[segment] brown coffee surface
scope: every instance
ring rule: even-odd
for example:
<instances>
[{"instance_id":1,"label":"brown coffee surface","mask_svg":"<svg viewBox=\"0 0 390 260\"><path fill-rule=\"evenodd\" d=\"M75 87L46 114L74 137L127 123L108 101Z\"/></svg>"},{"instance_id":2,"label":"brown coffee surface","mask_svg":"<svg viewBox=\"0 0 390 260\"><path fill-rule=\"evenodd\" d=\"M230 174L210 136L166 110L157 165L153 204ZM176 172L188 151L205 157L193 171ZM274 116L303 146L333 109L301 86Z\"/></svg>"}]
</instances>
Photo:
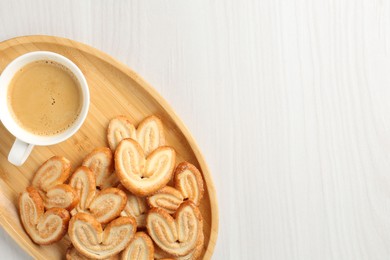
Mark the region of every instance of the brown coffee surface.
<instances>
[{"instance_id":1,"label":"brown coffee surface","mask_svg":"<svg viewBox=\"0 0 390 260\"><path fill-rule=\"evenodd\" d=\"M78 82L72 72L60 64L52 61L39 61L28 64L16 73L10 84L8 92L8 105L13 116L20 126L29 132L38 135L56 135L68 129L76 120L80 112L82 105L82 96Z\"/></svg>"}]
</instances>

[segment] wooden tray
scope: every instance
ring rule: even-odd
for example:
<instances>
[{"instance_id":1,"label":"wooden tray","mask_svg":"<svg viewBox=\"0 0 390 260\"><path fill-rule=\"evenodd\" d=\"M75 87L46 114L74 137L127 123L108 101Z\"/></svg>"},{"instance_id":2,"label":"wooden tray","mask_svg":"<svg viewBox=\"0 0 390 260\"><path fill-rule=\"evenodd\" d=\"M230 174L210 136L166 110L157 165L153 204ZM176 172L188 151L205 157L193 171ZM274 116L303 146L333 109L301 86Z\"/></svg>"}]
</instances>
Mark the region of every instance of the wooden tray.
<instances>
[{"instance_id":1,"label":"wooden tray","mask_svg":"<svg viewBox=\"0 0 390 260\"><path fill-rule=\"evenodd\" d=\"M188 130L165 100L148 84L138 75L126 66L104 53L89 46L67 39L49 36L26 36L11 39L0 43L0 71L2 71L10 61L27 52L42 50L52 51L67 57L75 63L84 73L89 85L91 96L91 104L87 119L79 132L70 139L60 144L48 147L35 147L31 155L22 167L16 167L10 164L7 160L8 153L14 141L14 137L0 124L0 224L18 244L32 256L41 259L60 259L64 256L66 249L70 242L67 237L55 245L49 246L39 246L33 243L24 231L20 222L16 205L18 196L29 184L38 166L53 155L62 155L70 159L74 168L81 164L82 159L94 148L107 145L106 136L106 128L110 119L116 115L123 114L129 116L136 125L145 117L152 114L159 116L163 121L168 144L174 147L177 153L177 162L184 160L191 162L201 170L206 184L206 192L200 207L204 220L204 226L205 242L203 255L205 259L211 258L218 234L218 209L215 192L210 172L197 145Z\"/></svg>"}]
</instances>

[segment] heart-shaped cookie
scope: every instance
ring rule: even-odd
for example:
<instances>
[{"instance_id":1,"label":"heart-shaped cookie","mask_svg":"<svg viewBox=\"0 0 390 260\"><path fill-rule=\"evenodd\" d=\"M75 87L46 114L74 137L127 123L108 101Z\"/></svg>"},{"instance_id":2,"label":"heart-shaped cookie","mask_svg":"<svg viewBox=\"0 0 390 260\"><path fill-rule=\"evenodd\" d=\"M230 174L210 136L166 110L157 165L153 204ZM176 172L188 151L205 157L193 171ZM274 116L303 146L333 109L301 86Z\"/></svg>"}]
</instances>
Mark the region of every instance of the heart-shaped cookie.
<instances>
[{"instance_id":1,"label":"heart-shaped cookie","mask_svg":"<svg viewBox=\"0 0 390 260\"><path fill-rule=\"evenodd\" d=\"M68 185L63 183L68 179L71 169L71 165L69 161L64 157L54 156L41 165L35 174L32 181L32 185L38 190L43 199L44 206L48 209L56 207L63 208L70 210L77 205L79 198L75 190Z\"/></svg>"},{"instance_id":2,"label":"heart-shaped cookie","mask_svg":"<svg viewBox=\"0 0 390 260\"><path fill-rule=\"evenodd\" d=\"M166 252L174 256L185 256L195 249L201 242L201 238L203 230L203 220L198 208L190 201L186 201L179 207L174 216L174 218L166 211L160 208L152 208L148 213L146 225L149 235L157 245L159 247Z\"/></svg>"},{"instance_id":3,"label":"heart-shaped cookie","mask_svg":"<svg viewBox=\"0 0 390 260\"><path fill-rule=\"evenodd\" d=\"M100 223L105 224L109 222L119 216L125 207L127 202L127 197L125 193L121 190L116 188L106 188L99 192L95 196L91 202L88 207L89 211Z\"/></svg>"},{"instance_id":4,"label":"heart-shaped cookie","mask_svg":"<svg viewBox=\"0 0 390 260\"><path fill-rule=\"evenodd\" d=\"M69 177L71 169L71 164L69 160L64 157L58 156L53 156L40 166L34 176L32 181L32 185L39 190L47 192L51 188L59 184L63 184Z\"/></svg>"},{"instance_id":5,"label":"heart-shaped cookie","mask_svg":"<svg viewBox=\"0 0 390 260\"><path fill-rule=\"evenodd\" d=\"M27 188L28 189L19 196L19 211L22 224L27 233L34 242L41 245L48 245L60 240L66 233L70 216L67 210L60 208L53 208L44 212L44 208L43 201L37 189L31 186Z\"/></svg>"},{"instance_id":6,"label":"heart-shaped cookie","mask_svg":"<svg viewBox=\"0 0 390 260\"><path fill-rule=\"evenodd\" d=\"M165 210L170 214L174 214L184 200L182 193L178 190L174 188L169 186L165 186L154 194L148 197L147 198L147 202L148 204L151 208L156 207L161 208Z\"/></svg>"},{"instance_id":7,"label":"heart-shaped cookie","mask_svg":"<svg viewBox=\"0 0 390 260\"><path fill-rule=\"evenodd\" d=\"M77 191L78 195L81 199L75 210L71 211L73 215L79 212L87 212L94 216L96 220L103 224L107 223L119 216L125 207L127 202L127 196L125 192L117 188L106 188L100 191L97 191L95 185L95 176L90 169L84 166L80 166L72 175L70 179L69 184Z\"/></svg>"},{"instance_id":8,"label":"heart-shaped cookie","mask_svg":"<svg viewBox=\"0 0 390 260\"><path fill-rule=\"evenodd\" d=\"M165 138L164 134L163 127L161 120L155 116L149 116L142 121L139 125L137 129L137 140L143 149L146 156L150 155L154 150L161 146L165 145Z\"/></svg>"},{"instance_id":9,"label":"heart-shaped cookie","mask_svg":"<svg viewBox=\"0 0 390 260\"><path fill-rule=\"evenodd\" d=\"M82 254L88 257L98 259L104 259L119 253L121 251L129 244L136 231L136 223L134 218L130 217L120 217L114 220L107 225L104 230L99 222L92 216L88 214L80 212L73 216L69 223L68 233L74 247Z\"/></svg>"},{"instance_id":10,"label":"heart-shaped cookie","mask_svg":"<svg viewBox=\"0 0 390 260\"><path fill-rule=\"evenodd\" d=\"M199 242L197 246L191 252L184 256L175 257L164 251L157 246L155 246L154 251L154 258L157 260L175 259L176 260L194 260L199 259L200 256L203 250L204 240L204 235L202 231L201 236Z\"/></svg>"},{"instance_id":11,"label":"heart-shaped cookie","mask_svg":"<svg viewBox=\"0 0 390 260\"><path fill-rule=\"evenodd\" d=\"M159 147L150 154L146 159L143 151L140 145L134 139L123 139L117 147L115 154L115 164L116 172L120 181L129 191L138 196L146 196L152 194L166 185L171 178L175 162L175 152L173 148L166 146Z\"/></svg>"},{"instance_id":12,"label":"heart-shaped cookie","mask_svg":"<svg viewBox=\"0 0 390 260\"><path fill-rule=\"evenodd\" d=\"M114 172L114 166L113 155L111 151L108 147L95 148L91 153L86 156L82 163L82 165L87 167L95 174L96 186L101 187L99 188L110 187L115 186L118 182L117 177Z\"/></svg>"},{"instance_id":13,"label":"heart-shaped cookie","mask_svg":"<svg viewBox=\"0 0 390 260\"><path fill-rule=\"evenodd\" d=\"M95 196L96 192L96 185L95 176L93 172L89 168L85 166L81 166L72 174L69 180L69 185L75 189L80 199L78 204L75 209L75 213L85 211L92 200Z\"/></svg>"},{"instance_id":14,"label":"heart-shaped cookie","mask_svg":"<svg viewBox=\"0 0 390 260\"><path fill-rule=\"evenodd\" d=\"M184 198L192 201L195 205L199 205L204 193L204 185L202 176L199 170L193 165L187 162L181 162L176 168L174 174L174 178L175 186L182 194Z\"/></svg>"},{"instance_id":15,"label":"heart-shaped cookie","mask_svg":"<svg viewBox=\"0 0 390 260\"><path fill-rule=\"evenodd\" d=\"M115 151L119 143L124 139L130 138L137 141L141 146L146 156L159 147L165 145L165 139L163 127L161 120L155 116L150 116L144 119L139 125L136 130L134 126L131 122L130 119L124 116L119 116L112 119L109 124L107 131L107 137L111 150Z\"/></svg>"},{"instance_id":16,"label":"heart-shaped cookie","mask_svg":"<svg viewBox=\"0 0 390 260\"><path fill-rule=\"evenodd\" d=\"M129 118L125 116L117 116L110 121L107 130L107 139L110 147L112 151L116 151L115 150L117 146L122 140L127 138L131 138L135 140L137 139L136 130L134 126L131 122Z\"/></svg>"},{"instance_id":17,"label":"heart-shaped cookie","mask_svg":"<svg viewBox=\"0 0 390 260\"><path fill-rule=\"evenodd\" d=\"M71 210L78 204L79 200L79 198L77 192L70 186L66 184L59 184L49 189L45 195L43 196L45 208L48 209L57 207L58 208L63 208L70 211Z\"/></svg>"},{"instance_id":18,"label":"heart-shaped cookie","mask_svg":"<svg viewBox=\"0 0 390 260\"><path fill-rule=\"evenodd\" d=\"M125 192L127 196L127 202L125 207L121 213L121 216L131 216L135 218L137 223L137 227L145 227L148 208L146 203L146 199L143 197L138 197L132 194L125 188L121 184L117 187Z\"/></svg>"},{"instance_id":19,"label":"heart-shaped cookie","mask_svg":"<svg viewBox=\"0 0 390 260\"><path fill-rule=\"evenodd\" d=\"M147 198L147 201L150 207L159 207L165 209L168 213L173 214L184 200L190 200L194 202L197 206L199 205L204 193L204 187L203 180L201 174L197 168L193 165L187 162L181 162L176 168L174 172L174 178L175 188L168 186L163 188Z\"/></svg>"},{"instance_id":20,"label":"heart-shaped cookie","mask_svg":"<svg viewBox=\"0 0 390 260\"><path fill-rule=\"evenodd\" d=\"M195 260L199 258L203 250L204 240L204 236L203 232L202 232L198 243L194 250L192 251L188 254L184 256L178 257L177 256L176 260Z\"/></svg>"},{"instance_id":21,"label":"heart-shaped cookie","mask_svg":"<svg viewBox=\"0 0 390 260\"><path fill-rule=\"evenodd\" d=\"M89 260L92 259L86 256L85 256L76 250L76 248L72 245L67 249L66 256L66 260ZM102 259L104 260L119 260L119 254L115 255L114 255L107 258Z\"/></svg>"},{"instance_id":22,"label":"heart-shaped cookie","mask_svg":"<svg viewBox=\"0 0 390 260\"><path fill-rule=\"evenodd\" d=\"M154 258L154 247L153 242L149 236L146 233L142 232L137 232L129 244L122 253L121 259L124 260L142 259L145 260L153 260Z\"/></svg>"}]
</instances>

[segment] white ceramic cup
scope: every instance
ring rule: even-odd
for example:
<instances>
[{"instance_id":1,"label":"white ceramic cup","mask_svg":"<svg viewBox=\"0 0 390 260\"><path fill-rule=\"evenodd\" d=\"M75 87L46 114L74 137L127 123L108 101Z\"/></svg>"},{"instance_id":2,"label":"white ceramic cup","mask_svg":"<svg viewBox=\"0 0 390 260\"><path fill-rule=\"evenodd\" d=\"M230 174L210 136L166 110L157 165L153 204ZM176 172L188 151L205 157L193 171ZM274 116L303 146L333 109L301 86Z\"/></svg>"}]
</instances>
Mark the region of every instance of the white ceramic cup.
<instances>
[{"instance_id":1,"label":"white ceramic cup","mask_svg":"<svg viewBox=\"0 0 390 260\"><path fill-rule=\"evenodd\" d=\"M0 119L5 127L16 139L10 151L8 158L9 162L17 166L22 165L27 159L35 145L40 146L45 146L57 144L64 141L77 132L82 125L87 115L90 102L90 95L86 79L79 68L71 61L67 58L56 53L45 51L34 51L20 56L11 62L0 75ZM10 111L8 103L8 91L11 80L21 68L30 63L38 60L47 60L56 62L68 68L75 76L79 83L82 96L82 106L81 111L76 121L66 130L56 135L44 136L40 135L36 135L22 128L13 117Z\"/></svg>"}]
</instances>

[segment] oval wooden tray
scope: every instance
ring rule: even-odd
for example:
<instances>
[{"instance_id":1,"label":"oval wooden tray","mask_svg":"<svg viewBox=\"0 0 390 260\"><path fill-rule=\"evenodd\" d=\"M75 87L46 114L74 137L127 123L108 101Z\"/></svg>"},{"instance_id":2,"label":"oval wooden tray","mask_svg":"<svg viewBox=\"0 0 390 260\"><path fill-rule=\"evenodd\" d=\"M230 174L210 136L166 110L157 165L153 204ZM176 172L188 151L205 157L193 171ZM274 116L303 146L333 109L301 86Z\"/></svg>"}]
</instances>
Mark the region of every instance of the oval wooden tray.
<instances>
[{"instance_id":1,"label":"oval wooden tray","mask_svg":"<svg viewBox=\"0 0 390 260\"><path fill-rule=\"evenodd\" d=\"M54 246L39 246L34 244L23 230L18 216L16 204L18 196L30 182L33 175L40 164L53 155L62 155L70 159L74 168L81 164L82 160L94 147L107 146L105 133L109 120L116 115L123 114L129 116L136 125L145 117L152 114L159 116L163 121L168 144L174 147L177 153L177 162L184 160L191 162L201 170L206 184L206 192L200 208L204 219L204 226L205 242L203 255L205 259L211 258L218 234L218 209L215 192L210 172L197 145L188 130L165 100L148 84L138 75L126 66L104 53L89 46L67 39L49 36L25 36L11 39L0 43L0 71L2 71L10 61L27 52L42 50L52 51L66 56L79 66L85 75L89 85L91 96L91 104L87 119L79 132L70 139L60 144L48 147L35 147L27 162L21 167L15 167L7 161L8 153L15 139L0 123L0 224L20 246L35 258L43 259L62 259L70 240L66 237Z\"/></svg>"}]
</instances>

